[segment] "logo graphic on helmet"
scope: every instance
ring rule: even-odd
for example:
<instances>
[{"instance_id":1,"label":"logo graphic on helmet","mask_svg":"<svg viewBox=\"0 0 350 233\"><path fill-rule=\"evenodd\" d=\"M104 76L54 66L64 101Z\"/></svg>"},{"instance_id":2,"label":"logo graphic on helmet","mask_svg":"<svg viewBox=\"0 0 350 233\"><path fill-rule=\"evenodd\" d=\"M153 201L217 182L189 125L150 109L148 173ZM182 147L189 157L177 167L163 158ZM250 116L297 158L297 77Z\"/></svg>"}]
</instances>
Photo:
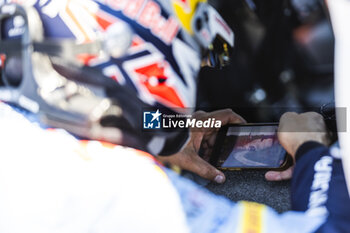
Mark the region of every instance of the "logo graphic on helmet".
<instances>
[{"instance_id":1,"label":"logo graphic on helmet","mask_svg":"<svg viewBox=\"0 0 350 233\"><path fill-rule=\"evenodd\" d=\"M194 107L196 90L196 77L200 68L203 43L189 34L173 11L169 1L157 0L117 0L54 0L38 1L23 1L23 5L9 4L0 4L1 31L5 32L0 40L0 56L5 59L1 64L3 68L0 92L0 99L7 102L14 103L37 114L48 126L64 128L76 135L133 147L155 154L174 154L186 141L189 131L165 130L161 129L149 132L141 132L144 126L142 118L145 109L163 109L169 114L185 111L189 107ZM184 12L190 12L194 15L199 5L193 3L203 1L179 1L184 7ZM9 25L21 25L17 31L16 38L9 35ZM12 70L10 64L19 64ZM212 38L209 33L207 43Z\"/></svg>"}]
</instances>

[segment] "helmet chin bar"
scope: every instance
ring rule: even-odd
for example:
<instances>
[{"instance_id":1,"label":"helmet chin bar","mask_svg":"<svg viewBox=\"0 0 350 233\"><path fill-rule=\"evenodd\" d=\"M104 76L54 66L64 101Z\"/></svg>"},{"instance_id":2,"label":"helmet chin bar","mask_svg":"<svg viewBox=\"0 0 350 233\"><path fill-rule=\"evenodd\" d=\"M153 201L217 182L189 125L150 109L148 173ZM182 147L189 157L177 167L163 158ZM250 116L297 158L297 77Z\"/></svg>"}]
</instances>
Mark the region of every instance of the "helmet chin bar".
<instances>
[{"instance_id":1,"label":"helmet chin bar","mask_svg":"<svg viewBox=\"0 0 350 233\"><path fill-rule=\"evenodd\" d=\"M153 107L146 104L139 99L135 93L111 79L103 75L101 71L86 66L82 66L73 61L72 57L76 54L94 51L98 52L99 48L93 44L72 46L74 44L66 40L62 41L42 41L42 35L30 36L33 32L32 25L41 26L38 31L42 33L42 27L40 18L34 8L24 10L21 6L13 5L4 5L0 10L0 21L19 15L25 19L26 25L20 40L0 40L0 52L9 57L13 54L20 54L23 77L17 86L6 85L0 88L0 100L18 105L34 113L38 114L42 122L52 127L62 128L80 137L110 142L143 150L155 155L159 154L166 155L176 153L186 141L188 137L188 132L158 130L147 132L142 132L142 117L144 108L152 109ZM11 6L7 12L2 9L5 7ZM27 21L29 13L31 22Z\"/></svg>"}]
</instances>

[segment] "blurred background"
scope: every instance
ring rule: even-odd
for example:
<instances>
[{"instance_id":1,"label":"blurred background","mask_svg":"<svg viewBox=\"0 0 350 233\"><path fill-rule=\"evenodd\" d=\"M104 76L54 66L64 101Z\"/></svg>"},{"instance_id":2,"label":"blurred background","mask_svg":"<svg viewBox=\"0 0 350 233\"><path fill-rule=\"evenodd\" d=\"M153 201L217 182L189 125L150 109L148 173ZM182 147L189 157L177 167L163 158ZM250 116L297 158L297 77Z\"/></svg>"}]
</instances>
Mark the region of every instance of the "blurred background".
<instances>
[{"instance_id":1,"label":"blurred background","mask_svg":"<svg viewBox=\"0 0 350 233\"><path fill-rule=\"evenodd\" d=\"M210 2L220 13L232 28L235 34L235 45L231 57L231 65L220 70L206 67L202 69L199 79L198 108L210 110L230 108L239 113L250 122L277 122L282 113L289 110L315 108L334 101L333 78L334 39L326 5L323 1L311 0L212 0Z\"/></svg>"},{"instance_id":2,"label":"blurred background","mask_svg":"<svg viewBox=\"0 0 350 233\"><path fill-rule=\"evenodd\" d=\"M287 111L309 111L310 109L318 111L321 107L334 102L333 77L334 38L325 1L311 0L213 0L210 3L216 8L231 27L235 34L235 43L234 50L231 55L231 65L220 70L206 67L202 69L199 77L198 108L208 111L225 108L230 108L242 116L249 122L277 122L282 114ZM288 210L290 205L289 182L266 182L264 178L265 171L232 171L225 173L228 181L223 185L210 184L206 187L214 192L225 196L235 201L240 200L245 200L261 202L271 206L280 212Z\"/></svg>"}]
</instances>

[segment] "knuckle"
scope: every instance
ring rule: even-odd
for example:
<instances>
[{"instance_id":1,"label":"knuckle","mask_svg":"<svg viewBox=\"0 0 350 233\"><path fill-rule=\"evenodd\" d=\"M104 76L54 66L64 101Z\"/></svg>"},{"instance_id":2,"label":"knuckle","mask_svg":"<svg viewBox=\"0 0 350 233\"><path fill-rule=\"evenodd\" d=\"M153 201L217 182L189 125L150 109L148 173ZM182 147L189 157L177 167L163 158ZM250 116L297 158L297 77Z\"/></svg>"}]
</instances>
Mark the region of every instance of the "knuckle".
<instances>
[{"instance_id":1,"label":"knuckle","mask_svg":"<svg viewBox=\"0 0 350 233\"><path fill-rule=\"evenodd\" d=\"M209 178L211 174L210 169L209 169L205 167L206 168L202 168L200 174L201 172L201 176L205 178Z\"/></svg>"},{"instance_id":2,"label":"knuckle","mask_svg":"<svg viewBox=\"0 0 350 233\"><path fill-rule=\"evenodd\" d=\"M205 114L206 112L202 110L197 110L199 111L194 112L194 114Z\"/></svg>"},{"instance_id":3,"label":"knuckle","mask_svg":"<svg viewBox=\"0 0 350 233\"><path fill-rule=\"evenodd\" d=\"M323 118L322 115L318 114L320 113L314 112L307 112L300 115L303 115L301 116L310 117L316 119L322 119Z\"/></svg>"},{"instance_id":4,"label":"knuckle","mask_svg":"<svg viewBox=\"0 0 350 233\"><path fill-rule=\"evenodd\" d=\"M224 113L229 114L234 114L233 110L229 108L225 108L227 109L224 109Z\"/></svg>"},{"instance_id":5,"label":"knuckle","mask_svg":"<svg viewBox=\"0 0 350 233\"><path fill-rule=\"evenodd\" d=\"M211 179L215 177L212 176L215 176L215 170L209 167L206 166L202 168L201 171L203 177L207 179Z\"/></svg>"},{"instance_id":6,"label":"knuckle","mask_svg":"<svg viewBox=\"0 0 350 233\"><path fill-rule=\"evenodd\" d=\"M308 118L316 123L321 124L325 123L324 122L323 116L320 114L316 112L306 112L308 113L304 113L303 116L308 119Z\"/></svg>"},{"instance_id":7,"label":"knuckle","mask_svg":"<svg viewBox=\"0 0 350 233\"><path fill-rule=\"evenodd\" d=\"M295 112L288 112L284 113L281 117L281 120L285 120L296 117L299 115Z\"/></svg>"},{"instance_id":8,"label":"knuckle","mask_svg":"<svg viewBox=\"0 0 350 233\"><path fill-rule=\"evenodd\" d=\"M195 118L204 118L208 113L202 110L199 110L195 112L194 111L193 116Z\"/></svg>"}]
</instances>

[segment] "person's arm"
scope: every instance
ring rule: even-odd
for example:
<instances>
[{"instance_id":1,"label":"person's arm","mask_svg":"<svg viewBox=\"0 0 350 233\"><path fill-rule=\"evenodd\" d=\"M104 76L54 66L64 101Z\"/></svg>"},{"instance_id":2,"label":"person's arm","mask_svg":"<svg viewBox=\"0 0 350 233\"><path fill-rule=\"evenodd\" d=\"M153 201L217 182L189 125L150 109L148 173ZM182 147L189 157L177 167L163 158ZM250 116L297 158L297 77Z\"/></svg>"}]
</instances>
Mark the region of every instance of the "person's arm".
<instances>
[{"instance_id":1,"label":"person's arm","mask_svg":"<svg viewBox=\"0 0 350 233\"><path fill-rule=\"evenodd\" d=\"M320 227L319 232L346 232L350 226L350 203L349 194L347 189L343 170L341 160L333 156L329 148L319 143L310 141L300 146L296 153L296 164L292 181L292 209L299 211L306 211L307 215L316 216L326 214L328 215L326 222Z\"/></svg>"},{"instance_id":2,"label":"person's arm","mask_svg":"<svg viewBox=\"0 0 350 233\"><path fill-rule=\"evenodd\" d=\"M346 232L350 227L350 201L347 189L341 161L339 155L335 155L334 151L339 153L336 147L332 150L328 148L329 141L328 140L325 124L321 116L315 113L308 113L302 114L288 113L281 118L279 132L279 139L281 143L292 156L296 162L293 174L291 196L292 194L292 210L305 212L307 216L327 216L327 219L317 232Z\"/></svg>"},{"instance_id":3,"label":"person's arm","mask_svg":"<svg viewBox=\"0 0 350 233\"><path fill-rule=\"evenodd\" d=\"M312 141L308 141L299 147L295 156L296 160L296 164L292 180L292 210L305 211L309 210L311 214L323 214L327 212L324 208L326 194L329 188L329 182L331 177L333 160L329 153L328 148L324 145L320 143ZM312 200L310 194L314 195ZM313 192L317 190L317 194Z\"/></svg>"}]
</instances>

